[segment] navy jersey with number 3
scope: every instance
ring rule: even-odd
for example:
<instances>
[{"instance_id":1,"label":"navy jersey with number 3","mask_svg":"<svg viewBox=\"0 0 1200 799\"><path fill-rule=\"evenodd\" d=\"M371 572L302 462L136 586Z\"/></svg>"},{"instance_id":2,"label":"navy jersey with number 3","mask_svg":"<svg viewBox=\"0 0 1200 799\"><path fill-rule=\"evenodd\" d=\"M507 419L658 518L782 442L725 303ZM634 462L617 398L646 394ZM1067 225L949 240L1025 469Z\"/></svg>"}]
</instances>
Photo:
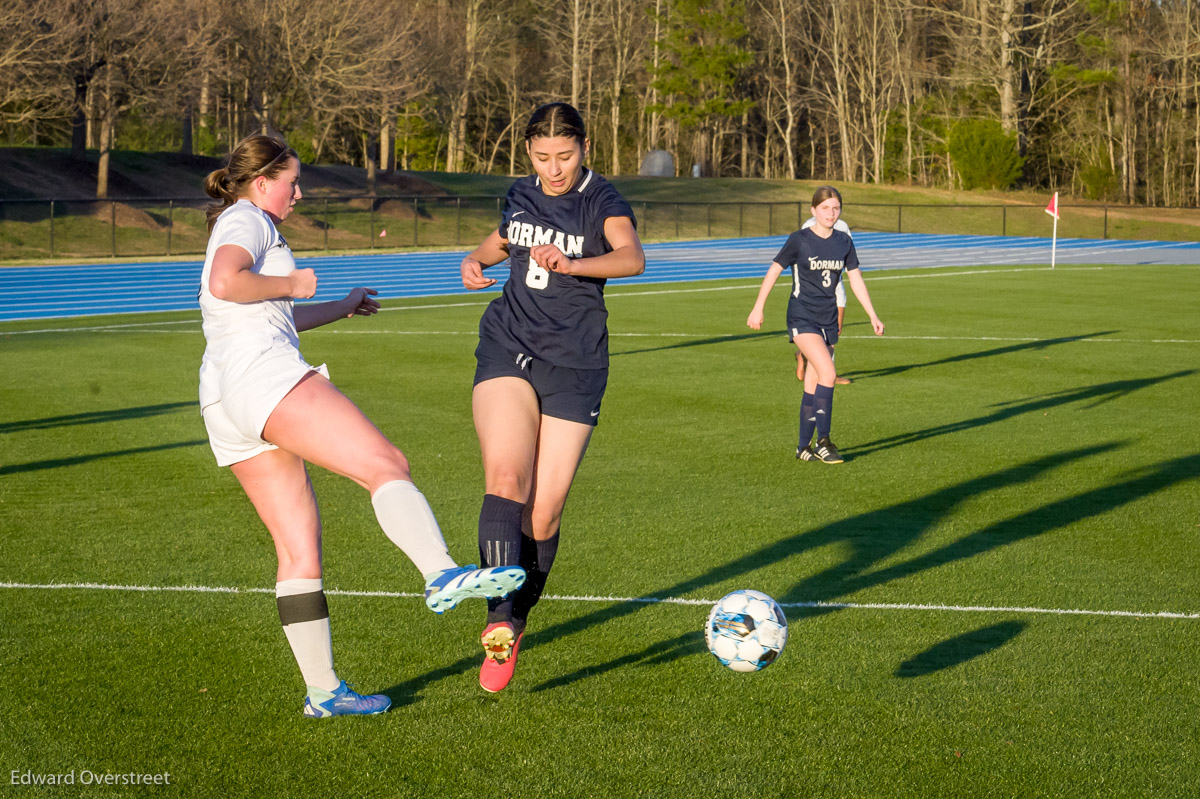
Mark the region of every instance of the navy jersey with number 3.
<instances>
[{"instance_id":1,"label":"navy jersey with number 3","mask_svg":"<svg viewBox=\"0 0 1200 799\"><path fill-rule=\"evenodd\" d=\"M775 264L791 269L793 278L787 313L790 327L793 320L811 323L824 327L837 326L836 288L842 272L859 268L859 262L851 237L835 229L828 238L822 239L809 228L792 233L774 259Z\"/></svg>"},{"instance_id":2,"label":"navy jersey with number 3","mask_svg":"<svg viewBox=\"0 0 1200 799\"><path fill-rule=\"evenodd\" d=\"M554 365L580 369L606 368L608 364L607 315L603 297L604 279L566 275L544 269L530 258L530 249L540 244L553 244L570 258L596 257L613 251L603 232L606 218L623 216L634 220L633 210L609 182L585 167L573 187L561 196L544 194L535 175L515 181L506 198L499 234L507 241L511 274L500 297L491 302L480 320L480 335L515 353L522 353Z\"/></svg>"}]
</instances>

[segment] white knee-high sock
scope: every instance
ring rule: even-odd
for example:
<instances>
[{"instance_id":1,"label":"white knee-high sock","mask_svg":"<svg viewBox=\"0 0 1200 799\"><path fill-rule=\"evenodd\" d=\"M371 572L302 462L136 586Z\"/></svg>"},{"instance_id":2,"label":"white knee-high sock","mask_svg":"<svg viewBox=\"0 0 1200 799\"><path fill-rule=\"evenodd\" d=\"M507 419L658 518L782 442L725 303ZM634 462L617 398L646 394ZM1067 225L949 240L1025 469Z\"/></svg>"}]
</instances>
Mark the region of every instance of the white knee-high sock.
<instances>
[{"instance_id":1,"label":"white knee-high sock","mask_svg":"<svg viewBox=\"0 0 1200 799\"><path fill-rule=\"evenodd\" d=\"M435 517L425 497L412 482L398 480L383 484L372 496L372 502L378 522L387 536L414 564L423 575L455 567L456 563L451 557Z\"/></svg>"},{"instance_id":2,"label":"white knee-high sock","mask_svg":"<svg viewBox=\"0 0 1200 799\"><path fill-rule=\"evenodd\" d=\"M340 683L333 667L330 621L321 579L291 579L276 583L277 605L285 634L307 685L332 692Z\"/></svg>"}]
</instances>

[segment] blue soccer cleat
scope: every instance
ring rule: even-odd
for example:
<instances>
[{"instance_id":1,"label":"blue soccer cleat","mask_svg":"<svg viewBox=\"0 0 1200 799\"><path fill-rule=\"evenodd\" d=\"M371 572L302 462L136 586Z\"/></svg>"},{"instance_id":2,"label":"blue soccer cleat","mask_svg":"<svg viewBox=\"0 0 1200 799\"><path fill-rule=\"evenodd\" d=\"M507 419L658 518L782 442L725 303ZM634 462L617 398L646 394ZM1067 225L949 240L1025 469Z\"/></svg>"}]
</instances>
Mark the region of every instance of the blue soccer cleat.
<instances>
[{"instance_id":1,"label":"blue soccer cleat","mask_svg":"<svg viewBox=\"0 0 1200 799\"><path fill-rule=\"evenodd\" d=\"M439 614L454 608L461 600L473 597L488 598L506 596L524 583L526 575L520 566L502 566L480 569L473 565L452 568L430 574L426 579L425 590L425 603L430 610Z\"/></svg>"},{"instance_id":2,"label":"blue soccer cleat","mask_svg":"<svg viewBox=\"0 0 1200 799\"><path fill-rule=\"evenodd\" d=\"M309 718L325 718L340 715L373 715L387 711L392 701L385 695L373 695L365 696L357 694L345 681L341 681L338 687L331 692L309 685L302 715Z\"/></svg>"}]
</instances>

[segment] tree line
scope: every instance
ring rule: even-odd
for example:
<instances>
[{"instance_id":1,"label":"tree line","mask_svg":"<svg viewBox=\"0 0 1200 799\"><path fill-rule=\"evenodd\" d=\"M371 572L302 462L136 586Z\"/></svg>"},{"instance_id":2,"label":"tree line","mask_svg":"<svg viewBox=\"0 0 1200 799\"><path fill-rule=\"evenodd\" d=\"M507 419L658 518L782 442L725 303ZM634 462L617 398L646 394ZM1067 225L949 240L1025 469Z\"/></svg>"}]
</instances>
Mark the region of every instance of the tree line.
<instances>
[{"instance_id":1,"label":"tree line","mask_svg":"<svg viewBox=\"0 0 1200 799\"><path fill-rule=\"evenodd\" d=\"M533 107L563 99L579 107L589 124L592 165L609 174L636 174L647 151L671 152L679 174L815 179L965 188L1027 186L1111 201L1186 206L1200 202L1200 11L1197 0L381 0L365 4L329 0L25 0L0 6L0 134L7 145L69 146L77 157L99 150L98 195L106 197L108 154L115 148L221 154L243 135L259 131L283 134L307 162L353 163L375 170L409 169L514 174L522 170L523 125Z\"/></svg>"}]
</instances>

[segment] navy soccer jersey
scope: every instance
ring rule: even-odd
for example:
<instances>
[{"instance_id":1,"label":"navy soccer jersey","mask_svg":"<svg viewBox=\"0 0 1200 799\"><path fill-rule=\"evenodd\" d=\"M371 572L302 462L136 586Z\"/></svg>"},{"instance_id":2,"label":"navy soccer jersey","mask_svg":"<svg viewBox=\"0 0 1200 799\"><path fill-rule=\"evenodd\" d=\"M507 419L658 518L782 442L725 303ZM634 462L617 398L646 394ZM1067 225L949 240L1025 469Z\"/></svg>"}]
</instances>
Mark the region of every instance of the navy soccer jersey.
<instances>
[{"instance_id":1,"label":"navy soccer jersey","mask_svg":"<svg viewBox=\"0 0 1200 799\"><path fill-rule=\"evenodd\" d=\"M829 238L823 240L810 229L803 229L791 234L773 261L792 270L792 284L787 313L790 327L793 320L811 323L821 327L837 327L836 287L844 271L860 268L852 238L841 231L834 230Z\"/></svg>"},{"instance_id":2,"label":"navy soccer jersey","mask_svg":"<svg viewBox=\"0 0 1200 799\"><path fill-rule=\"evenodd\" d=\"M539 244L554 244L570 258L601 256L613 250L603 235L605 219L622 216L635 221L632 208L608 181L585 167L571 190L560 196L545 195L535 174L515 181L507 196L498 233L507 241L511 274L500 297L489 304L480 321L480 339L490 340L514 353L524 354L554 365L580 369L606 368L608 364L607 315L603 295L605 279L567 275L549 271L531 260L530 249Z\"/></svg>"}]
</instances>

